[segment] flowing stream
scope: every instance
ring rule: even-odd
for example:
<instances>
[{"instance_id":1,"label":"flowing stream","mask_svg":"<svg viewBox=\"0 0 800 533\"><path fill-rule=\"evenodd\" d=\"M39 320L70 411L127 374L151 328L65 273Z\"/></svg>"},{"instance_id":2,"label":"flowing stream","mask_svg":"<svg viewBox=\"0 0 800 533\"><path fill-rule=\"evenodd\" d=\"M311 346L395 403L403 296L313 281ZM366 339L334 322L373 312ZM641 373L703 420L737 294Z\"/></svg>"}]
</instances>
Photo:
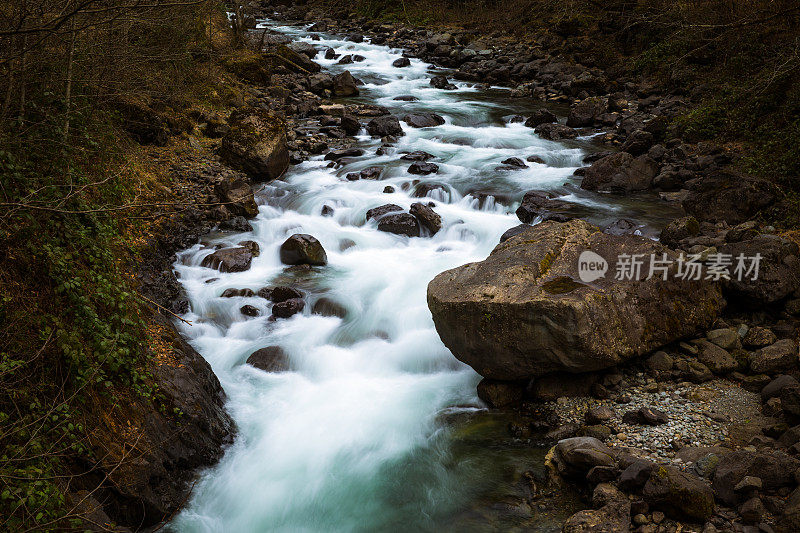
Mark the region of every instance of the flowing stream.
<instances>
[{"instance_id":1,"label":"flowing stream","mask_svg":"<svg viewBox=\"0 0 800 533\"><path fill-rule=\"evenodd\" d=\"M345 68L364 82L360 96L349 101L384 105L396 115L414 111L433 111L447 118L443 126L415 130L402 123L406 134L383 156L374 155L381 142L364 135L357 137L366 154L335 170L320 156L291 168L284 178L257 191L260 212L250 233L218 233L180 254L175 267L192 303L181 331L211 364L228 396L228 407L240 431L219 465L203 473L186 508L169 526L176 531L483 531L497 528L554 531L573 508L570 503L545 509L527 505L523 471L541 472L544 449L509 438L506 419L483 409L474 391L480 376L456 360L439 339L426 304L426 285L438 272L487 257L505 230L520 223L513 212L525 190L549 188L586 207L592 221L604 224L625 216L644 224L645 234L664 217L655 201L626 199L615 202L581 191L573 172L593 149L588 137L567 143L544 141L510 116L531 112L532 103L508 97L507 88L480 89L457 82L457 91L430 88L431 66L415 58L407 69L390 66L402 51L325 35L313 44L364 56L364 61L341 66L319 54L315 60L335 74ZM378 231L374 221L364 222L367 209L392 202L406 208L419 199L412 197L414 180L445 185L425 198L442 218L444 228L432 237L408 238ZM257 297L220 298L225 288L259 288L272 285L292 285L305 291L307 304L303 313L270 323L270 302ZM279 245L294 232L315 235L327 251L329 265L308 270L286 269L277 258ZM217 244L232 246L243 240L256 240L262 251L245 273L222 273L199 265ZM283 347L292 362L290 372L266 373L244 363L250 353L271 344ZM411 176L399 155L416 149L433 154L441 172L425 177ZM323 295L348 309L344 319L311 314L312 303ZM546 161L515 171L495 171L505 158L535 155ZM344 174L377 165L385 168L381 180L347 181ZM312 42L305 29L263 23L298 40ZM245 317L239 310L245 303L260 309L259 317ZM415 95L419 101L395 101L399 95ZM325 205L334 208L333 216L320 216ZM383 193L388 184L397 192Z\"/></svg>"}]
</instances>

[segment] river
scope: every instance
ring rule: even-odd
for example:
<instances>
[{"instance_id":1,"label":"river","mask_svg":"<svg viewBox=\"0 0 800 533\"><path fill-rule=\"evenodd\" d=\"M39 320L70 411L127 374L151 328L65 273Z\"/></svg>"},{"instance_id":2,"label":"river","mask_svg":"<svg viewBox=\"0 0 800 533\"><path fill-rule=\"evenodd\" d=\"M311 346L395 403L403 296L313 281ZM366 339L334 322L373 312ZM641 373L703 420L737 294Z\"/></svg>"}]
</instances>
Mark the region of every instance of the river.
<instances>
[{"instance_id":1,"label":"river","mask_svg":"<svg viewBox=\"0 0 800 533\"><path fill-rule=\"evenodd\" d=\"M532 493L526 470L541 478L544 448L509 437L505 416L485 411L474 391L480 376L452 356L439 339L426 304L426 284L441 271L486 257L506 230L520 223L513 212L523 193L531 189L557 190L568 200L585 205L593 222L606 224L624 216L644 224L643 233L651 233L665 217L653 199L611 199L582 191L573 173L587 153L596 150L590 137L562 143L543 140L511 116L529 114L537 105L527 100L511 98L507 88L481 88L458 82L456 91L431 88L432 66L414 58L406 69L391 66L403 51L324 35L313 44L363 56L366 60L343 66L318 54L316 60L333 74L345 69L364 82L360 96L347 101L384 105L396 115L425 110L445 116L445 125L417 130L402 124L406 134L384 155L374 155L381 141L361 134L357 141L366 154L335 170L320 156L291 168L283 178L257 191L260 210L250 233L216 233L179 255L175 268L192 304L180 330L212 366L228 396L227 407L240 428L237 438L218 465L202 474L187 505L169 526L174 531L485 531L496 530L556 531L575 506L570 500L543 508L526 503ZM364 222L366 210L391 202L407 209L414 201L412 179L445 185L425 199L442 218L444 228L432 237L410 238L377 231L375 221ZM220 298L225 288L259 288L272 285L294 285L306 293L306 311L291 318L269 322L270 303L257 297ZM329 265L306 271L285 268L278 259L278 246L294 232L314 235L326 249ZM215 244L233 245L243 240L255 240L262 250L248 271L223 274L199 265ZM243 363L254 350L270 345L280 345L290 356L292 371L268 374ZM401 153L417 150L432 153L440 173L425 177L408 175ZM348 309L344 319L310 314L311 304L323 294ZM536 156L545 160L521 170L496 171L505 158ZM384 168L381 180L346 181L345 174L376 165ZM304 28L262 23L295 39L312 42ZM260 309L260 317L246 317L238 311L245 303ZM476 191L494 195L485 202L467 193ZM395 101L399 95L415 95L419 101ZM332 216L320 215L325 205L333 208Z\"/></svg>"}]
</instances>

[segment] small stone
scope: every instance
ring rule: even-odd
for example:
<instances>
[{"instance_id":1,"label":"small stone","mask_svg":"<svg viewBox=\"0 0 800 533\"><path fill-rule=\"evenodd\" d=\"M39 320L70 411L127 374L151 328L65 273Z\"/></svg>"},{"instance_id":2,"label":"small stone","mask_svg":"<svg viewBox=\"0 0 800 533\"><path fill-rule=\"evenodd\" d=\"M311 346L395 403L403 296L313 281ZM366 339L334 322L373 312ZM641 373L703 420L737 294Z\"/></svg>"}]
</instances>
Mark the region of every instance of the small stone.
<instances>
[{"instance_id":1,"label":"small stone","mask_svg":"<svg viewBox=\"0 0 800 533\"><path fill-rule=\"evenodd\" d=\"M762 481L760 478L752 476L744 476L738 484L734 487L734 491L738 493L748 493L754 490L760 490L762 487Z\"/></svg>"}]
</instances>

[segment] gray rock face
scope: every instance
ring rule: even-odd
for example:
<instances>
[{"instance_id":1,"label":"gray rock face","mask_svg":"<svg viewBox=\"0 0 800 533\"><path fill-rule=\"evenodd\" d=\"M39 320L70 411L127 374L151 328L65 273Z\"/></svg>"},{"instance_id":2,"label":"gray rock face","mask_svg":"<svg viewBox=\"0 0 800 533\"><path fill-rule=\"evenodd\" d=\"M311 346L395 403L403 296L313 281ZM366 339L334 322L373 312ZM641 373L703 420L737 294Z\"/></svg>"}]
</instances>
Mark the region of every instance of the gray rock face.
<instances>
[{"instance_id":1,"label":"gray rock face","mask_svg":"<svg viewBox=\"0 0 800 533\"><path fill-rule=\"evenodd\" d=\"M306 234L294 234L283 243L280 248L280 258L282 263L290 265L304 264L321 266L327 264L327 256L325 251L320 242L313 236Z\"/></svg>"},{"instance_id":2,"label":"gray rock face","mask_svg":"<svg viewBox=\"0 0 800 533\"><path fill-rule=\"evenodd\" d=\"M235 247L218 250L204 258L201 262L201 266L218 269L221 272L241 272L249 269L253 258L253 254L251 248L243 247Z\"/></svg>"},{"instance_id":3,"label":"gray rock face","mask_svg":"<svg viewBox=\"0 0 800 533\"><path fill-rule=\"evenodd\" d=\"M500 408L512 405L518 403L523 399L524 389L524 384L513 382L484 379L477 385L477 391L479 398L485 402L490 408Z\"/></svg>"},{"instance_id":4,"label":"gray rock face","mask_svg":"<svg viewBox=\"0 0 800 533\"><path fill-rule=\"evenodd\" d=\"M498 245L486 260L462 266L439 274L428 286L428 302L439 336L455 356L486 377L510 380L532 378L559 371L586 372L608 368L631 357L644 354L710 325L724 306L719 287L711 282L682 280L670 275L664 281L659 275L647 280L644 268L637 280L615 280L619 254L666 254L676 260L674 252L648 239L635 236L610 236L584 221L574 220L565 223L545 222L530 228ZM578 259L581 253L590 249L608 261L608 274L589 283L579 282Z\"/></svg>"},{"instance_id":5,"label":"gray rock face","mask_svg":"<svg viewBox=\"0 0 800 533\"><path fill-rule=\"evenodd\" d=\"M750 358L750 367L753 372L758 373L773 373L778 371L790 369L797 366L798 362L798 348L794 341L790 339L782 339L771 345L760 349L753 353Z\"/></svg>"},{"instance_id":6,"label":"gray rock face","mask_svg":"<svg viewBox=\"0 0 800 533\"><path fill-rule=\"evenodd\" d=\"M658 172L658 164L646 155L635 158L627 152L620 152L601 159L588 168L581 184L581 188L589 190L595 190L617 192L627 192L645 190L649 189L653 179Z\"/></svg>"}]
</instances>

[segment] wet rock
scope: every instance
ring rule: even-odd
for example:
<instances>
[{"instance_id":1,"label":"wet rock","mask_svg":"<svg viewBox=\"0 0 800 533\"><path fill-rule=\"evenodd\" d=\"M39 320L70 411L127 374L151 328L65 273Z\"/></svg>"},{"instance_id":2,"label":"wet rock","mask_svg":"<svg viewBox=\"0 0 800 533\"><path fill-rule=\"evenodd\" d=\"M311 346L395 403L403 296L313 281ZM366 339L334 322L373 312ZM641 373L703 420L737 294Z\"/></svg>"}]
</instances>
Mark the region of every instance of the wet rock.
<instances>
[{"instance_id":1,"label":"wet rock","mask_svg":"<svg viewBox=\"0 0 800 533\"><path fill-rule=\"evenodd\" d=\"M431 235L435 234L442 228L442 222L441 218L431 207L419 202L414 202L410 208L410 213L418 219L421 225L429 231Z\"/></svg>"},{"instance_id":2,"label":"wet rock","mask_svg":"<svg viewBox=\"0 0 800 533\"><path fill-rule=\"evenodd\" d=\"M254 218L258 213L258 208L255 201L253 192L251 187L247 180L242 177L236 176L227 176L215 184L214 189L221 202L224 202L227 208L236 215L243 217Z\"/></svg>"},{"instance_id":3,"label":"wet rock","mask_svg":"<svg viewBox=\"0 0 800 533\"><path fill-rule=\"evenodd\" d=\"M240 308L240 313L246 316L251 317L257 317L260 313L259 309L251 305L245 305Z\"/></svg>"},{"instance_id":4,"label":"wet rock","mask_svg":"<svg viewBox=\"0 0 800 533\"><path fill-rule=\"evenodd\" d=\"M610 367L636 355L642 355L709 325L715 320L723 305L719 287L711 282L655 277L628 282L605 277L594 280L592 286L579 282L578 257L584 250L592 250L608 261L608 271L616 272L615 259L623 252L675 256L673 252L648 239L636 236L610 236L584 221L574 220L563 224L544 222L498 245L486 260L443 272L428 285L428 302L439 336L456 357L473 367L483 376L498 379L532 378L556 371L587 372ZM681 309L680 320L674 319L676 306Z\"/></svg>"},{"instance_id":5,"label":"wet rock","mask_svg":"<svg viewBox=\"0 0 800 533\"><path fill-rule=\"evenodd\" d=\"M642 407L638 409L626 412L621 419L625 423L635 425L648 425L653 426L666 424L669 420L667 414L662 411L648 407Z\"/></svg>"},{"instance_id":6,"label":"wet rock","mask_svg":"<svg viewBox=\"0 0 800 533\"><path fill-rule=\"evenodd\" d=\"M454 90L457 88L454 84L450 83L446 76L441 75L433 77L430 81L430 85L437 89L450 90Z\"/></svg>"},{"instance_id":7,"label":"wet rock","mask_svg":"<svg viewBox=\"0 0 800 533\"><path fill-rule=\"evenodd\" d=\"M511 157L506 159L502 161L502 164L514 167L523 168L528 168L524 161L519 158L515 157Z\"/></svg>"},{"instance_id":8,"label":"wet rock","mask_svg":"<svg viewBox=\"0 0 800 533\"><path fill-rule=\"evenodd\" d=\"M290 49L299 54L306 55L309 59L313 59L317 55L317 50L315 46L310 43L300 41L296 41L287 45Z\"/></svg>"},{"instance_id":9,"label":"wet rock","mask_svg":"<svg viewBox=\"0 0 800 533\"><path fill-rule=\"evenodd\" d=\"M781 193L771 181L725 171L719 171L696 181L689 189L689 193L682 203L685 210L700 221L715 222L720 222L724 221L732 225L738 224L751 219L776 202L781 198Z\"/></svg>"},{"instance_id":10,"label":"wet rock","mask_svg":"<svg viewBox=\"0 0 800 533\"><path fill-rule=\"evenodd\" d=\"M366 128L369 134L374 137L397 136L402 136L404 133L397 117L389 115L374 118L367 123Z\"/></svg>"},{"instance_id":11,"label":"wet rock","mask_svg":"<svg viewBox=\"0 0 800 533\"><path fill-rule=\"evenodd\" d=\"M344 130L346 134L350 136L357 135L361 129L361 124L356 118L349 115L343 115L340 122L340 127Z\"/></svg>"},{"instance_id":12,"label":"wet rock","mask_svg":"<svg viewBox=\"0 0 800 533\"><path fill-rule=\"evenodd\" d=\"M358 157L364 154L363 150L359 148L344 148L346 149L334 150L330 152L325 156L324 160L337 161L344 158L351 157Z\"/></svg>"},{"instance_id":13,"label":"wet rock","mask_svg":"<svg viewBox=\"0 0 800 533\"><path fill-rule=\"evenodd\" d=\"M336 53L335 49L328 47L330 48L327 48L324 54L324 58L329 60L338 58L339 56L340 55Z\"/></svg>"},{"instance_id":14,"label":"wet rock","mask_svg":"<svg viewBox=\"0 0 800 533\"><path fill-rule=\"evenodd\" d=\"M320 297L315 303L312 308L312 313L323 316L334 316L340 318L345 318L347 314L347 310L344 306L332 299L325 297Z\"/></svg>"},{"instance_id":15,"label":"wet rock","mask_svg":"<svg viewBox=\"0 0 800 533\"><path fill-rule=\"evenodd\" d=\"M382 167L374 166L363 169L357 173L350 173L346 176L348 180L353 181L360 179L369 180L375 180L380 179L383 170Z\"/></svg>"},{"instance_id":16,"label":"wet rock","mask_svg":"<svg viewBox=\"0 0 800 533\"><path fill-rule=\"evenodd\" d=\"M410 174L419 175L427 175L431 174L438 173L439 169L438 165L434 163L429 163L420 161L416 161L409 166L408 171Z\"/></svg>"},{"instance_id":17,"label":"wet rock","mask_svg":"<svg viewBox=\"0 0 800 533\"><path fill-rule=\"evenodd\" d=\"M359 91L355 80L349 71L343 71L343 72L333 77L333 82L332 91L335 96L340 97L346 97L358 95Z\"/></svg>"},{"instance_id":18,"label":"wet rock","mask_svg":"<svg viewBox=\"0 0 800 533\"><path fill-rule=\"evenodd\" d=\"M637 158L626 152L619 152L598 161L588 168L581 183L581 188L591 190L609 191L618 193L645 190L649 189L653 179L658 171L658 164L645 155Z\"/></svg>"},{"instance_id":19,"label":"wet rock","mask_svg":"<svg viewBox=\"0 0 800 533\"><path fill-rule=\"evenodd\" d=\"M492 408L501 408L517 404L523 399L524 385L517 382L512 382L484 379L479 382L477 389L477 393L479 398Z\"/></svg>"},{"instance_id":20,"label":"wet rock","mask_svg":"<svg viewBox=\"0 0 800 533\"><path fill-rule=\"evenodd\" d=\"M410 114L407 114L401 119L411 127L418 128L433 127L441 125L445 123L445 119L440 115L433 113L414 113Z\"/></svg>"},{"instance_id":21,"label":"wet rock","mask_svg":"<svg viewBox=\"0 0 800 533\"><path fill-rule=\"evenodd\" d=\"M606 99L602 97L591 97L583 100L573 107L568 116L566 124L571 127L584 127L593 125L597 121L598 117L607 111L608 107L608 103Z\"/></svg>"},{"instance_id":22,"label":"wet rock","mask_svg":"<svg viewBox=\"0 0 800 533\"><path fill-rule=\"evenodd\" d=\"M271 181L281 176L289 167L289 155L286 142L285 125L278 117L261 108L234 111L229 120L231 129L223 138L220 150L220 157L233 167L243 171L256 181Z\"/></svg>"},{"instance_id":23,"label":"wet rock","mask_svg":"<svg viewBox=\"0 0 800 533\"><path fill-rule=\"evenodd\" d=\"M420 99L416 97L411 95L402 95L394 98L393 99L393 100L398 101L417 101Z\"/></svg>"},{"instance_id":24,"label":"wet rock","mask_svg":"<svg viewBox=\"0 0 800 533\"><path fill-rule=\"evenodd\" d=\"M555 123L548 123L546 124L541 124L534 129L534 132L544 139L555 141L566 139L573 139L578 136L578 132L574 129L568 126Z\"/></svg>"},{"instance_id":25,"label":"wet rock","mask_svg":"<svg viewBox=\"0 0 800 533\"><path fill-rule=\"evenodd\" d=\"M302 312L305 306L304 300L297 298L293 298L273 305L272 312L273 316L277 318L288 318L298 313Z\"/></svg>"},{"instance_id":26,"label":"wet rock","mask_svg":"<svg viewBox=\"0 0 800 533\"><path fill-rule=\"evenodd\" d=\"M420 224L416 217L408 213L389 213L380 218L378 222L378 230L391 233L413 237L420 237Z\"/></svg>"},{"instance_id":27,"label":"wet rock","mask_svg":"<svg viewBox=\"0 0 800 533\"><path fill-rule=\"evenodd\" d=\"M392 66L396 68L402 68L410 66L410 62L409 58L405 57L401 57L392 62Z\"/></svg>"},{"instance_id":28,"label":"wet rock","mask_svg":"<svg viewBox=\"0 0 800 533\"><path fill-rule=\"evenodd\" d=\"M256 295L251 289L245 288L243 289L229 288L224 290L220 297L224 298L239 297L252 297Z\"/></svg>"},{"instance_id":29,"label":"wet rock","mask_svg":"<svg viewBox=\"0 0 800 533\"><path fill-rule=\"evenodd\" d=\"M391 212L403 211L403 208L401 206L394 204L386 204L381 206L369 209L366 213L366 220L374 219L378 219L383 216Z\"/></svg>"},{"instance_id":30,"label":"wet rock","mask_svg":"<svg viewBox=\"0 0 800 533\"><path fill-rule=\"evenodd\" d=\"M658 509L675 518L702 522L709 518L714 510L714 495L710 487L694 476L671 466L658 465L652 469L648 480L642 490L642 498L653 508Z\"/></svg>"},{"instance_id":31,"label":"wet rock","mask_svg":"<svg viewBox=\"0 0 800 533\"><path fill-rule=\"evenodd\" d=\"M446 198L449 194L447 189L444 185L435 183L419 183L414 189L412 196L416 198L435 197L433 196L439 197L443 196Z\"/></svg>"},{"instance_id":32,"label":"wet rock","mask_svg":"<svg viewBox=\"0 0 800 533\"><path fill-rule=\"evenodd\" d=\"M557 117L551 112L547 110L542 108L542 109L537 110L526 120L524 124L525 126L534 128L542 124L554 123L557 122Z\"/></svg>"},{"instance_id":33,"label":"wet rock","mask_svg":"<svg viewBox=\"0 0 800 533\"><path fill-rule=\"evenodd\" d=\"M752 372L769 374L784 370L795 368L798 364L798 348L794 341L790 339L782 339L771 345L760 349L750 355L750 368Z\"/></svg>"},{"instance_id":34,"label":"wet rock","mask_svg":"<svg viewBox=\"0 0 800 533\"><path fill-rule=\"evenodd\" d=\"M283 243L280 248L280 258L282 263L289 265L297 265L301 264L316 265L323 265L327 264L327 256L325 250L316 238L307 234L294 234Z\"/></svg>"},{"instance_id":35,"label":"wet rock","mask_svg":"<svg viewBox=\"0 0 800 533\"><path fill-rule=\"evenodd\" d=\"M231 248L226 248L218 250L204 258L201 262L201 266L217 269L221 272L240 272L248 270L250 268L253 256L252 251L245 247L235 247Z\"/></svg>"},{"instance_id":36,"label":"wet rock","mask_svg":"<svg viewBox=\"0 0 800 533\"><path fill-rule=\"evenodd\" d=\"M351 54L347 54L343 56L342 56L337 63L337 64L341 65L348 64L352 64L353 62L353 55Z\"/></svg>"},{"instance_id":37,"label":"wet rock","mask_svg":"<svg viewBox=\"0 0 800 533\"><path fill-rule=\"evenodd\" d=\"M299 290L293 287L287 286L277 286L268 289L268 293L263 293L260 290L258 294L275 303L279 303L291 299L303 298L303 293Z\"/></svg>"},{"instance_id":38,"label":"wet rock","mask_svg":"<svg viewBox=\"0 0 800 533\"><path fill-rule=\"evenodd\" d=\"M414 161L426 161L429 159L435 157L431 154L423 151L413 151L415 152L406 153L399 158L403 160Z\"/></svg>"},{"instance_id":39,"label":"wet rock","mask_svg":"<svg viewBox=\"0 0 800 533\"><path fill-rule=\"evenodd\" d=\"M530 156L527 156L526 161L535 163L540 164L546 164L545 160L539 156L534 155Z\"/></svg>"},{"instance_id":40,"label":"wet rock","mask_svg":"<svg viewBox=\"0 0 800 533\"><path fill-rule=\"evenodd\" d=\"M562 212L569 210L573 205L567 202L555 199L553 192L533 190L525 193L520 205L516 210L516 214L520 221L527 224L533 222L538 216L543 216L547 213Z\"/></svg>"}]
</instances>

